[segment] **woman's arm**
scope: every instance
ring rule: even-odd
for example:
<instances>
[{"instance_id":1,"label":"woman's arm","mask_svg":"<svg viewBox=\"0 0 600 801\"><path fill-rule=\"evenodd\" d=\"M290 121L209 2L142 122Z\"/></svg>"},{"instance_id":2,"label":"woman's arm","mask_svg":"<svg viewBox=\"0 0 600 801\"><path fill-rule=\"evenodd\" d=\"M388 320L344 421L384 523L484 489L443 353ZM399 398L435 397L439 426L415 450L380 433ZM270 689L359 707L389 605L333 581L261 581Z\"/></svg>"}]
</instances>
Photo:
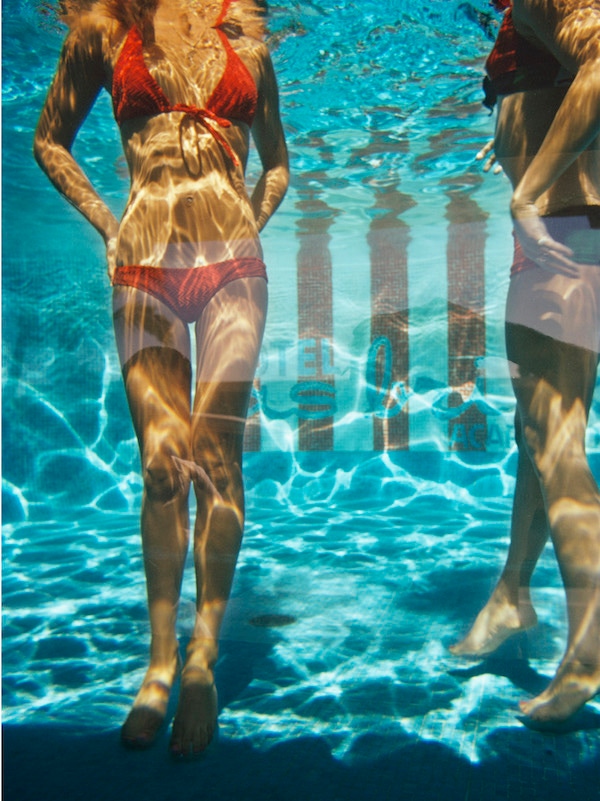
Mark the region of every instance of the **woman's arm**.
<instances>
[{"instance_id":1,"label":"woman's arm","mask_svg":"<svg viewBox=\"0 0 600 801\"><path fill-rule=\"evenodd\" d=\"M565 66L576 74L536 156L532 161L516 189L513 201L516 205L532 203L554 183L573 162L600 134L600 8L587 10L579 14L573 13L559 23L554 38L553 52Z\"/></svg>"},{"instance_id":2,"label":"woman's arm","mask_svg":"<svg viewBox=\"0 0 600 801\"><path fill-rule=\"evenodd\" d=\"M47 96L36 130L34 141L34 155L39 165L59 192L96 228L103 238L109 251L113 250L119 224L116 218L94 189L81 168L72 156L71 148L78 131L89 112L105 82L105 75L102 40L102 30L89 22L83 22L70 32L64 44L55 76Z\"/></svg>"},{"instance_id":3,"label":"woman's arm","mask_svg":"<svg viewBox=\"0 0 600 801\"><path fill-rule=\"evenodd\" d=\"M539 149L515 189L511 203L511 210L517 234L527 255L545 267L569 270L569 249L551 240L539 215L536 201L594 141L600 134L600 8L590 8L589 3L567 2L563 0L515 0L514 15L516 26L522 20L543 46L552 52L565 67L576 75Z\"/></svg>"},{"instance_id":4,"label":"woman's arm","mask_svg":"<svg viewBox=\"0 0 600 801\"><path fill-rule=\"evenodd\" d=\"M287 148L279 112L279 99L276 79L269 54L265 46L265 53L262 64L262 75L259 87L259 96L257 110L252 127L252 133L263 167L263 172L252 194L251 200L259 231L262 230L283 199L289 183L289 162Z\"/></svg>"}]
</instances>

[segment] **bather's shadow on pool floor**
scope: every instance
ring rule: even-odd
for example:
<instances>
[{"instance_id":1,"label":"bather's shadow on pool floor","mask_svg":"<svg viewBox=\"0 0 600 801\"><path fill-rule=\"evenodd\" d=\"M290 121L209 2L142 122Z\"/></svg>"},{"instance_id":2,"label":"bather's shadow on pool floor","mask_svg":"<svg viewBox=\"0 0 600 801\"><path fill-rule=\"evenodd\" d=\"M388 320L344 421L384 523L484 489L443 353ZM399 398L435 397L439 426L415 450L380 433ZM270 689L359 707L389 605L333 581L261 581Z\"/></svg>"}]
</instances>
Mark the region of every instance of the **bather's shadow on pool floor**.
<instances>
[{"instance_id":1,"label":"bather's shadow on pool floor","mask_svg":"<svg viewBox=\"0 0 600 801\"><path fill-rule=\"evenodd\" d=\"M74 730L62 725L8 725L4 729L4 798L8 801L117 801L193 801L206 798L221 801L359 801L370 799L411 799L445 801L524 798L548 801L594 801L598 796L598 762L574 763L566 774L560 767L560 741L522 729L498 729L490 738L494 753L474 765L442 744L411 739L383 743L381 737L364 735L356 741L352 760L336 760L323 737L308 735L280 743L267 750L255 748L250 740L230 741L219 738L199 761L177 764L166 753L167 735L152 750L141 753L126 752L119 746L118 731ZM514 754L516 740L523 755L519 760L505 754Z\"/></svg>"},{"instance_id":2,"label":"bather's shadow on pool floor","mask_svg":"<svg viewBox=\"0 0 600 801\"><path fill-rule=\"evenodd\" d=\"M90 725L97 713L81 699L81 731L70 722L52 722L48 704L40 714L44 721L6 724L3 731L4 769L4 800L9 801L266 801L390 801L488 801L518 799L529 801L594 801L600 798L600 716L593 705L579 713L574 731L559 735L528 730L505 713L500 726L493 723L499 709L508 705L507 694L493 695L498 677L528 693L538 692L548 681L522 655L527 646L516 639L486 661L454 663L446 674L459 685L459 699L479 682L480 696L469 705L458 730L450 733L442 718L426 727L427 715L458 696L435 695L442 671L432 673L427 684L410 683L410 670L391 685L380 676L356 675L342 695L352 729L351 743L341 758L334 750L335 720L327 719L327 706L311 705L311 713L298 718L303 706L291 692L298 682L297 665L274 662L287 637L295 641L299 633L291 627L254 626L242 614L246 605L233 605L233 621L223 642L217 674L224 724L214 743L198 761L181 764L168 755L169 731L162 732L154 748L140 753L124 751L119 742L119 719L107 726ZM422 731L405 731L410 716L423 718ZM466 756L460 739L476 744L477 759ZM100 704L106 691L99 686L96 696ZM271 597L264 608L280 609ZM385 707L395 702L399 711L392 714ZM271 615L266 622L278 623L278 615ZM365 721L374 720L371 730Z\"/></svg>"},{"instance_id":3,"label":"bather's shadow on pool floor","mask_svg":"<svg viewBox=\"0 0 600 801\"><path fill-rule=\"evenodd\" d=\"M5 801L242 801L393 801L401 798L422 801L488 801L492 799L521 799L547 801L595 801L600 798L598 780L600 769L600 716L594 709L582 709L576 719L577 731L586 730L587 754L582 750L576 734L546 734L515 726L489 728L484 709L489 699L481 700L477 740L480 761L473 762L444 743L403 732L399 728L357 732L352 744L341 760L332 753L331 740L306 725L305 733L265 745L265 738L237 731L235 740L222 731L200 759L183 763L173 760L168 753L169 732L166 728L153 748L144 752L128 752L120 746L118 725L111 729L83 725L80 731L65 723L9 724L3 730ZM225 642L218 672L221 706L240 704L262 663L271 657L281 635L276 629L261 630L255 642ZM503 676L531 691L547 681L523 660L514 659L514 652L507 648L496 657L455 669L454 675L466 682L478 676ZM366 681L352 689L357 708L377 706L376 690ZM279 711L281 729L286 727L284 712Z\"/></svg>"},{"instance_id":4,"label":"bather's shadow on pool floor","mask_svg":"<svg viewBox=\"0 0 600 801\"><path fill-rule=\"evenodd\" d=\"M301 619L289 626L272 625L289 619L280 612L288 607L272 595L249 602L244 579L237 585L240 601L232 603L230 623L226 627L217 674L224 723L218 737L199 761L180 764L168 755L169 731L162 732L154 748L141 754L124 751L119 742L120 717L99 726L96 707L74 699L69 722L53 720L51 703L39 709L40 722L12 722L3 727L5 801L281 801L396 801L487 801L521 799L528 801L597 801L600 797L600 715L595 704L579 712L573 731L558 735L533 731L517 724L516 715L505 710L513 702L507 684L529 694L538 693L549 680L527 661L528 637L515 638L489 659L469 663L450 659L432 670L424 683L422 672L414 680L410 656L403 659L387 643L383 653L398 660L401 669L395 680L374 671L374 662L361 659L363 673L342 672L340 699L330 695L335 681L327 672L329 696L302 698L304 661L293 662L288 653L296 653L302 638ZM341 656L351 665L356 654L366 653L374 638L362 638L358 623L339 636L340 622L313 642L313 675L308 683L311 693L329 655L334 667ZM457 728L450 731L449 719L436 713L469 698ZM343 735L350 744L342 756L336 750L336 727L349 721L350 731ZM98 683L94 697L101 706L109 691ZM435 639L435 622L428 613L429 628L419 636ZM78 731L72 722L80 708L82 725ZM387 629L401 615L386 618Z\"/></svg>"}]
</instances>

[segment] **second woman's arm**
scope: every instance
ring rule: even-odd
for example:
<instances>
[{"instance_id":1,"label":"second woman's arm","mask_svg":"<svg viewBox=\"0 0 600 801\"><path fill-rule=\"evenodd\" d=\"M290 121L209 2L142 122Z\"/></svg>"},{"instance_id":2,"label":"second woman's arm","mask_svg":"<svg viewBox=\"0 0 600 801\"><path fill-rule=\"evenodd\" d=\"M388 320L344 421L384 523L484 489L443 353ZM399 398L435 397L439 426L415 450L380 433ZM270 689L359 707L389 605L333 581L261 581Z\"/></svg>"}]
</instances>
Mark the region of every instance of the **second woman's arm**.
<instances>
[{"instance_id":1,"label":"second woman's arm","mask_svg":"<svg viewBox=\"0 0 600 801\"><path fill-rule=\"evenodd\" d=\"M514 17L516 26L522 20L523 34L535 35L541 45L552 52L575 77L537 152L515 189L511 203L511 210L517 235L526 254L543 267L569 272L576 267L570 260L570 251L549 237L536 205L538 198L549 189L586 148L591 147L600 134L600 11L573 0L569 2L554 0L515 0Z\"/></svg>"}]
</instances>

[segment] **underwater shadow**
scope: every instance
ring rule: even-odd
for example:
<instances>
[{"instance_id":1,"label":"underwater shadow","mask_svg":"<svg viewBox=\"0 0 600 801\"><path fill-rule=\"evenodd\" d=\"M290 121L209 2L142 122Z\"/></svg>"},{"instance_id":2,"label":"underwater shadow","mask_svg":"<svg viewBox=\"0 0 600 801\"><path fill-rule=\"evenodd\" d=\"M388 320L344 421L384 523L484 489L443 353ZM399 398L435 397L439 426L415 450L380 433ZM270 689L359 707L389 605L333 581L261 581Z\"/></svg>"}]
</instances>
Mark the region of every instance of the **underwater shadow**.
<instances>
[{"instance_id":1,"label":"underwater shadow","mask_svg":"<svg viewBox=\"0 0 600 801\"><path fill-rule=\"evenodd\" d=\"M545 690L549 682L548 677L537 672L529 663L526 654L526 635L522 635L525 648L520 652L519 642L506 643L492 655L466 667L461 667L448 670L448 674L462 682L483 675L492 675L506 678L515 686L523 690L532 696L536 696ZM585 705L566 721L549 723L536 721L524 715L516 715L517 719L528 729L542 733L567 734L582 731L600 730L600 715Z\"/></svg>"},{"instance_id":2,"label":"underwater shadow","mask_svg":"<svg viewBox=\"0 0 600 801\"><path fill-rule=\"evenodd\" d=\"M168 757L166 731L151 751L131 753L120 748L118 730L75 730L72 725L13 725L4 726L4 797L9 801L113 801L124 798L130 801L191 801L202 799L223 801L337 801L366 801L378 798L394 799L417 798L421 801L484 801L496 797L510 798L519 793L549 801L579 801L596 797L598 762L572 760L572 764L560 763L565 738L557 739L522 729L498 729L486 738L482 762L472 763L441 743L404 736L363 735L357 738L343 762L335 758L326 739L318 735L301 736L266 748L256 747L250 739L232 741L218 738L198 761L179 763Z\"/></svg>"},{"instance_id":3,"label":"underwater shadow","mask_svg":"<svg viewBox=\"0 0 600 801\"><path fill-rule=\"evenodd\" d=\"M471 660L467 665L449 669L448 674L460 680L468 680L478 676L491 675L507 678L513 685L532 695L537 695L545 689L549 682L548 677L542 675L532 668L528 660L528 644L526 634L521 634L504 643L499 649L489 656Z\"/></svg>"}]
</instances>

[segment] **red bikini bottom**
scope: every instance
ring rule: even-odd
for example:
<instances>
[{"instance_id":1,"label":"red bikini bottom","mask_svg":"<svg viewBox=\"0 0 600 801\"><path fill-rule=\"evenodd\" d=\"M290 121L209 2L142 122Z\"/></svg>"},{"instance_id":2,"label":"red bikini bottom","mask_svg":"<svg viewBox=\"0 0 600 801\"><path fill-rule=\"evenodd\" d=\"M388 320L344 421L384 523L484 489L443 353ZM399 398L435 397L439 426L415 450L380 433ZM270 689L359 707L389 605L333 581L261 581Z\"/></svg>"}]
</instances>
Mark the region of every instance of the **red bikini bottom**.
<instances>
[{"instance_id":1,"label":"red bikini bottom","mask_svg":"<svg viewBox=\"0 0 600 801\"><path fill-rule=\"evenodd\" d=\"M180 319L189 324L197 321L206 305L225 285L237 279L255 277L267 279L266 268L262 260L257 258L238 258L200 267L188 268L166 268L134 265L116 267L112 285L132 287L152 295L170 308Z\"/></svg>"}]
</instances>

